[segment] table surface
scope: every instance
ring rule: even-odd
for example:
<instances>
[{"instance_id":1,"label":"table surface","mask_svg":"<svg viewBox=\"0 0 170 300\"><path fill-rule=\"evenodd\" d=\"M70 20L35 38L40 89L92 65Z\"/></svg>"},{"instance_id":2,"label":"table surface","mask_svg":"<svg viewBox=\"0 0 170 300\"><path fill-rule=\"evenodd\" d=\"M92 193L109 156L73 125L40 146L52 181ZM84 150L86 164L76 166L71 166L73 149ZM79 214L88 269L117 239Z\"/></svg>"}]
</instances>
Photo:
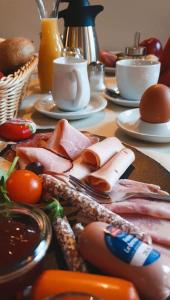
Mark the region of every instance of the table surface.
<instances>
[{"instance_id":1,"label":"table surface","mask_svg":"<svg viewBox=\"0 0 170 300\"><path fill-rule=\"evenodd\" d=\"M81 130L86 130L92 133L108 137L110 136L114 136L118 137L121 141L126 143L136 148L141 151L145 154L153 158L163 165L170 172L170 143L151 143L135 139L129 136L124 133L117 127L116 123L116 119L119 113L124 111L129 108L116 105L109 101L108 102L107 107L102 111L98 112L87 118L79 120L70 121L70 124L77 128ZM34 104L37 100L40 93L39 85L38 80L36 74L34 74L30 83L28 92L28 96L26 96L22 102L19 113L19 117L30 118L37 124L37 128L53 128L57 125L57 120L47 117L40 113L35 110ZM116 83L114 77L106 77L105 80L106 86L112 86Z\"/></svg>"}]
</instances>

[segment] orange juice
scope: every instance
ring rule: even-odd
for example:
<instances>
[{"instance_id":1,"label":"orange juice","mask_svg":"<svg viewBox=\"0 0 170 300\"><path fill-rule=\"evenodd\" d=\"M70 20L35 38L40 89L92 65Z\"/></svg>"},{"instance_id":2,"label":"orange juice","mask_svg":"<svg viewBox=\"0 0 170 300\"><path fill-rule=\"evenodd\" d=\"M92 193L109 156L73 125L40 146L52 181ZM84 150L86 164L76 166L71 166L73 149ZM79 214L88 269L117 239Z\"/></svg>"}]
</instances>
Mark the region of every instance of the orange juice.
<instances>
[{"instance_id":1,"label":"orange juice","mask_svg":"<svg viewBox=\"0 0 170 300\"><path fill-rule=\"evenodd\" d=\"M39 75L40 87L42 92L47 92L51 91L52 85L52 72L53 60L58 57L61 56L62 44L62 43L58 29L57 19L55 18L42 18L41 21L41 36L39 52L38 74Z\"/></svg>"}]
</instances>

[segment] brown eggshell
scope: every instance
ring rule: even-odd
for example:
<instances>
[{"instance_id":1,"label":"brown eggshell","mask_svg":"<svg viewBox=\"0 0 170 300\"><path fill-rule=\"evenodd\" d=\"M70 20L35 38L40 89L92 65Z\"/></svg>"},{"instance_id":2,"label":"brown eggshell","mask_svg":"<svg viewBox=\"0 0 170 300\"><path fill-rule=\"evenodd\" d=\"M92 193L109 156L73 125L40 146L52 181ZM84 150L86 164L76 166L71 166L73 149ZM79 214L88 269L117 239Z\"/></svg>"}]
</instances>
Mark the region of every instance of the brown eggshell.
<instances>
[{"instance_id":1,"label":"brown eggshell","mask_svg":"<svg viewBox=\"0 0 170 300\"><path fill-rule=\"evenodd\" d=\"M166 86L162 84L155 84L146 89L141 99L139 110L140 108L141 119L146 122L153 123L164 123L170 120L170 89Z\"/></svg>"}]
</instances>

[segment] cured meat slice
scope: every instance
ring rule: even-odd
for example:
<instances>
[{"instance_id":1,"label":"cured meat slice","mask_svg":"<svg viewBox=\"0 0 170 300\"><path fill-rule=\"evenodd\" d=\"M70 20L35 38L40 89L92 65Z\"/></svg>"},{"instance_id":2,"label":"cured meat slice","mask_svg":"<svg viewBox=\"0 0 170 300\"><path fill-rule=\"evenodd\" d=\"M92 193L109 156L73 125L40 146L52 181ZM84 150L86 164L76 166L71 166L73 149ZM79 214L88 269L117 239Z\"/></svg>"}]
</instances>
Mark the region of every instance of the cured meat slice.
<instances>
[{"instance_id":1,"label":"cured meat slice","mask_svg":"<svg viewBox=\"0 0 170 300\"><path fill-rule=\"evenodd\" d=\"M137 192L149 192L165 194L165 193L167 194L168 193L162 190L161 190L160 186L154 184L137 181L132 180L128 179L120 179L118 183L114 188L113 193L115 190L116 194L118 192L126 192L130 191Z\"/></svg>"},{"instance_id":2,"label":"cured meat slice","mask_svg":"<svg viewBox=\"0 0 170 300\"><path fill-rule=\"evenodd\" d=\"M20 168L25 168L28 163L35 162L39 162L43 165L44 169L44 171L49 171L59 173L65 172L71 169L73 163L69 160L59 156L56 154L48 150L43 148L29 147L18 147L16 153L17 156L19 156L19 160Z\"/></svg>"},{"instance_id":3,"label":"cured meat slice","mask_svg":"<svg viewBox=\"0 0 170 300\"><path fill-rule=\"evenodd\" d=\"M58 122L58 123L52 135L48 141L47 146L47 148L51 150L56 153L60 154L73 160L77 157L79 156L82 151L83 150L91 145L96 139L92 141L91 139L81 132L70 125L67 120L63 119Z\"/></svg>"},{"instance_id":4,"label":"cured meat slice","mask_svg":"<svg viewBox=\"0 0 170 300\"><path fill-rule=\"evenodd\" d=\"M83 151L82 156L82 160L86 163L90 164L98 168L105 164L112 156L123 149L124 147L120 140L118 138L114 137L109 137L99 142L92 145Z\"/></svg>"},{"instance_id":5,"label":"cured meat slice","mask_svg":"<svg viewBox=\"0 0 170 300\"><path fill-rule=\"evenodd\" d=\"M132 150L127 148L125 148L113 156L110 160L99 169L96 171L88 175L85 179L90 185L92 185L98 190L102 191L107 192L111 191L113 187L118 180L121 176L132 163L134 161L135 157L135 156Z\"/></svg>"},{"instance_id":6,"label":"cured meat slice","mask_svg":"<svg viewBox=\"0 0 170 300\"><path fill-rule=\"evenodd\" d=\"M47 132L45 133L35 133L33 137L29 139L28 139L25 141L20 142L17 144L12 145L12 150L16 151L18 147L41 147L45 148L47 144L48 139L49 139L52 134L52 132Z\"/></svg>"},{"instance_id":7,"label":"cured meat slice","mask_svg":"<svg viewBox=\"0 0 170 300\"><path fill-rule=\"evenodd\" d=\"M80 155L78 158L73 161L73 167L70 171L70 175L72 175L77 178L81 180L82 179L92 172L94 171L94 167L90 165L83 162L82 163L82 159Z\"/></svg>"},{"instance_id":8,"label":"cured meat slice","mask_svg":"<svg viewBox=\"0 0 170 300\"><path fill-rule=\"evenodd\" d=\"M138 214L148 216L150 216L163 219L169 219L170 221L170 203L155 201L154 202L150 200L144 199L139 199L135 198L127 201L117 202L104 205L112 211L119 214Z\"/></svg>"},{"instance_id":9,"label":"cured meat slice","mask_svg":"<svg viewBox=\"0 0 170 300\"><path fill-rule=\"evenodd\" d=\"M169 236L170 228L170 221L166 220L164 220L148 216L135 215L127 214L122 214L120 215L128 221L139 227L141 230L146 232L150 235L151 235L153 241L157 244L163 245L169 247L170 247L170 234Z\"/></svg>"}]
</instances>

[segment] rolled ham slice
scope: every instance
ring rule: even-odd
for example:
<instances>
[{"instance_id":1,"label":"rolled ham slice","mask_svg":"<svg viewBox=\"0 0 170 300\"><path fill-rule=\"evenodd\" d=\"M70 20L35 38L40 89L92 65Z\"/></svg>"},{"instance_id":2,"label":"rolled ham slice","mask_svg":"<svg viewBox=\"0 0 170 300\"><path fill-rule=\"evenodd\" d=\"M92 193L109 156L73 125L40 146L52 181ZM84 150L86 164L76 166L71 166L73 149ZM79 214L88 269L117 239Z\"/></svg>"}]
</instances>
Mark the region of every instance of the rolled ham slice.
<instances>
[{"instance_id":1,"label":"rolled ham slice","mask_svg":"<svg viewBox=\"0 0 170 300\"><path fill-rule=\"evenodd\" d=\"M99 142L92 145L83 151L82 156L83 163L84 162L90 164L98 168L105 164L110 158L118 152L122 150L124 147L120 140L118 138L114 137L109 137Z\"/></svg>"},{"instance_id":2,"label":"rolled ham slice","mask_svg":"<svg viewBox=\"0 0 170 300\"><path fill-rule=\"evenodd\" d=\"M16 154L19 158L19 164L22 169L26 167L26 165L32 162L40 162L43 166L44 167L44 171L47 171L59 173L65 172L71 169L72 167L72 162L69 160L59 156L56 154L48 150L43 148L29 147L17 147Z\"/></svg>"},{"instance_id":3,"label":"rolled ham slice","mask_svg":"<svg viewBox=\"0 0 170 300\"><path fill-rule=\"evenodd\" d=\"M131 165L135 158L134 152L131 149L125 148L116 154L105 164L101 168L87 176L85 179L86 182L93 186L98 190L100 191L107 192L111 191L114 185L123 174L130 165Z\"/></svg>"},{"instance_id":4,"label":"rolled ham slice","mask_svg":"<svg viewBox=\"0 0 170 300\"><path fill-rule=\"evenodd\" d=\"M80 155L78 158L73 161L73 167L70 171L70 175L71 175L81 180L95 170L95 168L91 165L87 164L83 162L82 163L82 159Z\"/></svg>"},{"instance_id":5,"label":"rolled ham slice","mask_svg":"<svg viewBox=\"0 0 170 300\"><path fill-rule=\"evenodd\" d=\"M58 122L58 123L53 133L49 139L46 147L56 153L64 156L73 160L80 155L80 154L83 150L91 145L95 140L92 140L84 134L70 125L67 120L63 119Z\"/></svg>"}]
</instances>

